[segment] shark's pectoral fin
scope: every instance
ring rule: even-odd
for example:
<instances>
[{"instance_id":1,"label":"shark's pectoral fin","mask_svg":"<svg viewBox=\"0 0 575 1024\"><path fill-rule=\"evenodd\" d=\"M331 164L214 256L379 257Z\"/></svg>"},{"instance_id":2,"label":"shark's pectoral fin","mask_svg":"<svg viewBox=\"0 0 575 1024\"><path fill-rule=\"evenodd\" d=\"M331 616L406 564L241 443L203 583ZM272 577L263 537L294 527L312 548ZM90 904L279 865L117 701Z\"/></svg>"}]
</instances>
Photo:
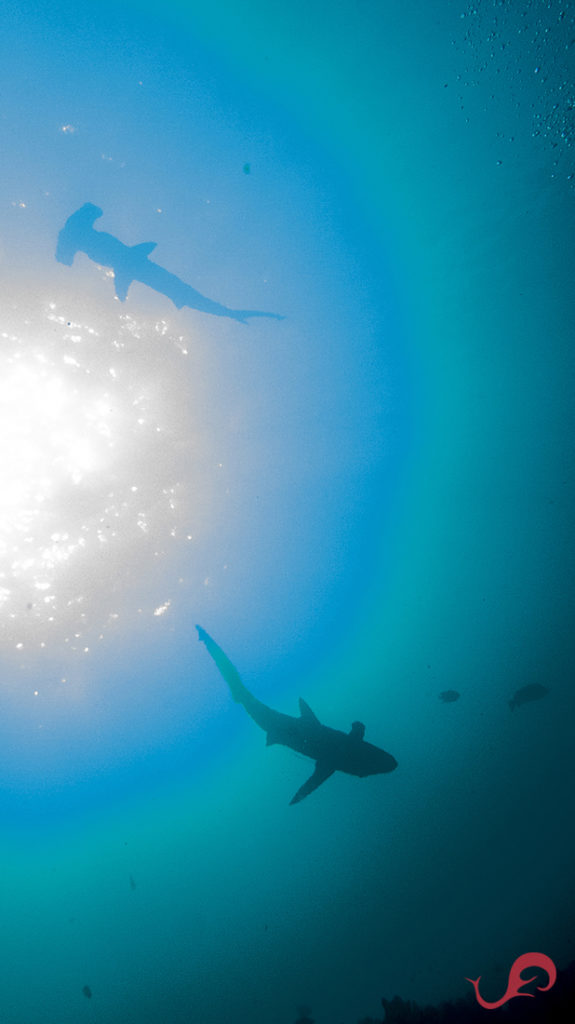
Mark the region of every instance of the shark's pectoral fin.
<instances>
[{"instance_id":1,"label":"shark's pectoral fin","mask_svg":"<svg viewBox=\"0 0 575 1024\"><path fill-rule=\"evenodd\" d=\"M116 295L119 300L123 302L126 299L130 285L134 279L126 274L120 273L116 270L114 270L114 282Z\"/></svg>"},{"instance_id":2,"label":"shark's pectoral fin","mask_svg":"<svg viewBox=\"0 0 575 1024\"><path fill-rule=\"evenodd\" d=\"M290 806L299 802L316 789L334 773L335 769L329 764L317 762L315 770L311 777L304 783L296 793L290 802Z\"/></svg>"}]
</instances>

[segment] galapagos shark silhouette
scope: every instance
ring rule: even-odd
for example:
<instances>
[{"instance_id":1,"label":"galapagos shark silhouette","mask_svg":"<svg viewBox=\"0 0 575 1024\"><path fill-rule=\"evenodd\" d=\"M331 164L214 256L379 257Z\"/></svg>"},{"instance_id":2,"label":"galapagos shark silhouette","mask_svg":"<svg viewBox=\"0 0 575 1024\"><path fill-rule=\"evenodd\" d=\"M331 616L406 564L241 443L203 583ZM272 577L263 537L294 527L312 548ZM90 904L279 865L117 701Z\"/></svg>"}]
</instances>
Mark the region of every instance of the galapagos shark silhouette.
<instances>
[{"instance_id":1,"label":"galapagos shark silhouette","mask_svg":"<svg viewBox=\"0 0 575 1024\"><path fill-rule=\"evenodd\" d=\"M365 728L361 722L354 722L348 734L322 724L304 700L299 699L300 717L293 717L273 710L253 696L244 685L236 669L212 637L202 627L196 626L199 638L204 644L230 689L233 699L242 705L255 722L267 733L266 745L281 744L309 757L317 763L314 772L295 794L289 804L297 804L316 789L337 770L360 777L394 771L398 763L391 754L363 740Z\"/></svg>"},{"instance_id":2,"label":"galapagos shark silhouette","mask_svg":"<svg viewBox=\"0 0 575 1024\"><path fill-rule=\"evenodd\" d=\"M98 265L110 267L113 271L116 295L121 302L126 299L130 285L137 281L166 296L179 309L185 306L211 315L228 317L242 323L253 317L266 317L281 320L285 318L281 315L253 310L234 310L207 298L176 276L148 258L157 245L153 242L146 242L131 246L126 245L111 234L93 229L94 221L103 215L102 209L91 203L86 203L68 218L58 237L56 260L65 265L71 266L77 252L83 252Z\"/></svg>"}]
</instances>

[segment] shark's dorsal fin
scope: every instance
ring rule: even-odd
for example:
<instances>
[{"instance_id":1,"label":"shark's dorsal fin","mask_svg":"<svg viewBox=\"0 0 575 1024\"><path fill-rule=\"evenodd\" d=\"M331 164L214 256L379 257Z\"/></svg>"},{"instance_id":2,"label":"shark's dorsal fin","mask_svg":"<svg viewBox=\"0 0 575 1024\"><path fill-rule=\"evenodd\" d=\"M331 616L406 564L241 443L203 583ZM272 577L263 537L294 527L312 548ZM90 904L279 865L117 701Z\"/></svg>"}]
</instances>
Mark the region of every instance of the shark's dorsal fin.
<instances>
[{"instance_id":1,"label":"shark's dorsal fin","mask_svg":"<svg viewBox=\"0 0 575 1024\"><path fill-rule=\"evenodd\" d=\"M135 245L131 247L133 252L135 252L140 255L148 256L157 247L157 243L153 242L143 242Z\"/></svg>"},{"instance_id":2,"label":"shark's dorsal fin","mask_svg":"<svg viewBox=\"0 0 575 1024\"><path fill-rule=\"evenodd\" d=\"M312 724L321 725L320 721L306 702L301 698L299 698L299 702L300 714L302 718L308 724Z\"/></svg>"},{"instance_id":3,"label":"shark's dorsal fin","mask_svg":"<svg viewBox=\"0 0 575 1024\"><path fill-rule=\"evenodd\" d=\"M290 802L291 805L298 803L322 784L328 778L334 773L335 769L331 764L327 763L316 762L316 767L314 772L310 778L304 783L296 793Z\"/></svg>"}]
</instances>

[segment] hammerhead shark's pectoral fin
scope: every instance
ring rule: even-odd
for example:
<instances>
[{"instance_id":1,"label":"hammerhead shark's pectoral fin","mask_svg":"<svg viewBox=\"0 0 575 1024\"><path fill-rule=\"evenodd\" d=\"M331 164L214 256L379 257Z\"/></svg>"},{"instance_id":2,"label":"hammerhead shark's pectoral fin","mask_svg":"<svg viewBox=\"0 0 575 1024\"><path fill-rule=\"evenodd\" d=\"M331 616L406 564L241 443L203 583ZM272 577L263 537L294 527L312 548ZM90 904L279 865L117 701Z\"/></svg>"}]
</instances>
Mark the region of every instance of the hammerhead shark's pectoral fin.
<instances>
[{"instance_id":1,"label":"hammerhead shark's pectoral fin","mask_svg":"<svg viewBox=\"0 0 575 1024\"><path fill-rule=\"evenodd\" d=\"M129 288L134 278L114 270L114 282L116 295L119 300L123 302L127 296Z\"/></svg>"},{"instance_id":2,"label":"hammerhead shark's pectoral fin","mask_svg":"<svg viewBox=\"0 0 575 1024\"><path fill-rule=\"evenodd\" d=\"M311 777L304 783L296 793L290 802L290 806L299 802L316 789L334 773L335 769L328 764L317 762L315 770Z\"/></svg>"}]
</instances>

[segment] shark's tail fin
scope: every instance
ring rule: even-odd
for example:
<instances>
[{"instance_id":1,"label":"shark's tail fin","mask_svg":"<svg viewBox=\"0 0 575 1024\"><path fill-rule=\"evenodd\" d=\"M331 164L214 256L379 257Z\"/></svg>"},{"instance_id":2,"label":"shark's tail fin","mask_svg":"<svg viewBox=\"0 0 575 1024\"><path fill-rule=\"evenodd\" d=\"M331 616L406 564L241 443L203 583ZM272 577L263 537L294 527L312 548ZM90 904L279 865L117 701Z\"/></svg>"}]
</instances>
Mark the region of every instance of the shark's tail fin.
<instances>
[{"instance_id":1,"label":"shark's tail fin","mask_svg":"<svg viewBox=\"0 0 575 1024\"><path fill-rule=\"evenodd\" d=\"M223 677L228 684L233 698L237 702L244 703L245 697L247 692L243 683L237 670L220 647L206 631L199 625L196 628L198 632L199 640L203 642Z\"/></svg>"},{"instance_id":2,"label":"shark's tail fin","mask_svg":"<svg viewBox=\"0 0 575 1024\"><path fill-rule=\"evenodd\" d=\"M240 323L247 324L250 318L259 317L272 318L278 320L282 320L286 317L278 314L251 310L234 310L228 315Z\"/></svg>"}]
</instances>

